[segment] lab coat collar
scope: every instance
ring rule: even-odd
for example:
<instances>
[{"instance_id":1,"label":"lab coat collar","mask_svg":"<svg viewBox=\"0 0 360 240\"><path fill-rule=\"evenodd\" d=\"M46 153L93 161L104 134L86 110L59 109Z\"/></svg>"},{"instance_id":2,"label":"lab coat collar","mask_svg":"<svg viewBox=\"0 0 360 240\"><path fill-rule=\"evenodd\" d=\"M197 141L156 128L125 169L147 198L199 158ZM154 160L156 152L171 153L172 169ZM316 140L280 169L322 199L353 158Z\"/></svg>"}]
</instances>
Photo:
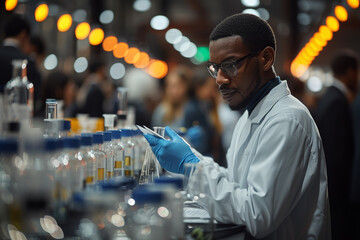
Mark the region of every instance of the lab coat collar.
<instances>
[{"instance_id":1,"label":"lab coat collar","mask_svg":"<svg viewBox=\"0 0 360 240\"><path fill-rule=\"evenodd\" d=\"M246 108L249 112L249 116L253 110L260 101L275 87L279 84L280 84L280 77L276 76L276 77L272 79L263 85L254 95L251 99L249 103L246 107Z\"/></svg>"},{"instance_id":2,"label":"lab coat collar","mask_svg":"<svg viewBox=\"0 0 360 240\"><path fill-rule=\"evenodd\" d=\"M259 123L263 118L271 109L279 99L285 96L290 94L290 90L289 89L286 81L281 81L281 83L272 89L257 105L254 109L249 117L252 123Z\"/></svg>"}]
</instances>

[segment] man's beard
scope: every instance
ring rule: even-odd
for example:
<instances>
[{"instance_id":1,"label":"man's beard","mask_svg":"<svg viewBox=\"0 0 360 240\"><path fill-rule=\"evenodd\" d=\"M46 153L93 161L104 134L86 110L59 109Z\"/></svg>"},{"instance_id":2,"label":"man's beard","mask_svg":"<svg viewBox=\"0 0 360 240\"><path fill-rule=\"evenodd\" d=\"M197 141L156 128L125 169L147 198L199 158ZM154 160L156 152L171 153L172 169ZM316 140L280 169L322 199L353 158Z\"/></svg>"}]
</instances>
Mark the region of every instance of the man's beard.
<instances>
[{"instance_id":1,"label":"man's beard","mask_svg":"<svg viewBox=\"0 0 360 240\"><path fill-rule=\"evenodd\" d=\"M255 94L257 93L260 88L261 80L260 76L259 71L255 71L258 73L256 78L256 80L257 78L255 87L246 99L240 103L234 106L229 105L230 109L233 111L237 111L244 112L245 110L245 109L252 99Z\"/></svg>"}]
</instances>

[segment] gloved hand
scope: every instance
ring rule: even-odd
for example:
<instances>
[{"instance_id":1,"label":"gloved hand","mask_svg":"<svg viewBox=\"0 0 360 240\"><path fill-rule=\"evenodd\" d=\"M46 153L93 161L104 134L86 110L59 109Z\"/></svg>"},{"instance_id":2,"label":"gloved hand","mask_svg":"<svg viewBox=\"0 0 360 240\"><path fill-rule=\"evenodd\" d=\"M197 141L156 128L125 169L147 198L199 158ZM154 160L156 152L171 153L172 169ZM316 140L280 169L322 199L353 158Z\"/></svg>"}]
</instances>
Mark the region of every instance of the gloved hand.
<instances>
[{"instance_id":1,"label":"gloved hand","mask_svg":"<svg viewBox=\"0 0 360 240\"><path fill-rule=\"evenodd\" d=\"M206 134L203 128L199 126L193 126L188 129L185 135L185 139L187 139L191 146L192 146L197 150L202 153L203 153L206 151L207 143L208 139L206 138Z\"/></svg>"},{"instance_id":2,"label":"gloved hand","mask_svg":"<svg viewBox=\"0 0 360 240\"><path fill-rule=\"evenodd\" d=\"M188 144L175 132L171 128L167 126L165 129L166 134L172 139L170 140L166 140L153 136L149 134L145 134L144 136L149 143L153 151L160 163L162 167L171 172L177 173L184 174L184 163L196 163L200 161L191 150Z\"/></svg>"}]
</instances>

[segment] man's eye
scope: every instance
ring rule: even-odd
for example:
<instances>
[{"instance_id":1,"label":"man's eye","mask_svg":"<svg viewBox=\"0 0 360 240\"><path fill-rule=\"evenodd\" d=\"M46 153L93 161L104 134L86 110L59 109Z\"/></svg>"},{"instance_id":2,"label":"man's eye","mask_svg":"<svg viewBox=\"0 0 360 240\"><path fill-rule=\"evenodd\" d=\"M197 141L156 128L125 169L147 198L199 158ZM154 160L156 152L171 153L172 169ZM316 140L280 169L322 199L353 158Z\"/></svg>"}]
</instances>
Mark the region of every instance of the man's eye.
<instances>
[{"instance_id":1,"label":"man's eye","mask_svg":"<svg viewBox=\"0 0 360 240\"><path fill-rule=\"evenodd\" d=\"M234 66L234 64L232 63L222 63L222 67L228 69L232 69Z\"/></svg>"}]
</instances>

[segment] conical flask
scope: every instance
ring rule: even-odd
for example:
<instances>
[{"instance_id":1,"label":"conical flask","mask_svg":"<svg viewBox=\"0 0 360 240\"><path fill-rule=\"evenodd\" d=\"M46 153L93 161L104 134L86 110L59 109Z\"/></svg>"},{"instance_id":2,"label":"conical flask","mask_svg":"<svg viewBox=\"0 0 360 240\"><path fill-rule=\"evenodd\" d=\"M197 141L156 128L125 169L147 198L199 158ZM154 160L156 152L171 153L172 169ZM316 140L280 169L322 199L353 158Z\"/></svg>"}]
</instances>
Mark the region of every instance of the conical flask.
<instances>
[{"instance_id":1,"label":"conical flask","mask_svg":"<svg viewBox=\"0 0 360 240\"><path fill-rule=\"evenodd\" d=\"M154 178L156 178L160 176L161 171L161 167L149 144L147 143L144 162L143 163L141 172L139 180L139 185L154 182ZM165 135L164 127L154 127L154 131L163 136Z\"/></svg>"}]
</instances>

